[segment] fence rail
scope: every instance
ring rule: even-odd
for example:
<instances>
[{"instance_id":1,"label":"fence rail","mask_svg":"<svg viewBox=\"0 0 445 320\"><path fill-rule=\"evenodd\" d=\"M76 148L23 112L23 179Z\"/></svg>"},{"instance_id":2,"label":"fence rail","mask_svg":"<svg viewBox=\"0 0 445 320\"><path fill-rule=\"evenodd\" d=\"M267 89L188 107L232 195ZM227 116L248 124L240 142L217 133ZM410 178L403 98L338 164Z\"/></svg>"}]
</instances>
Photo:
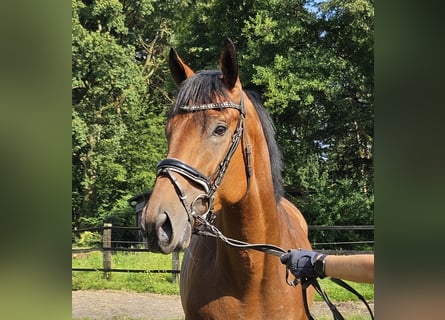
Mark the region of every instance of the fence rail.
<instances>
[{"instance_id":1,"label":"fence rail","mask_svg":"<svg viewBox=\"0 0 445 320\"><path fill-rule=\"evenodd\" d=\"M149 252L149 250L144 248L122 248L112 247L112 229L141 230L137 227L129 227L113 226L109 223L105 223L103 227L97 227L78 229L73 230L73 232L78 233L86 231L96 231L103 230L102 241L102 247L94 248L72 248L72 253L86 253L94 251L101 251L103 254L103 268L72 268L72 271L99 271L103 272L106 279L111 279L111 273L114 272L139 273L172 273L172 282L177 283L177 277L180 272L179 267L179 254L176 252L172 253L172 270L154 270L132 269L120 269L112 268L112 252L118 251L135 252ZM114 241L114 243L123 243L123 241ZM133 244L141 244L141 242L133 242Z\"/></svg>"},{"instance_id":2,"label":"fence rail","mask_svg":"<svg viewBox=\"0 0 445 320\"><path fill-rule=\"evenodd\" d=\"M374 230L374 225L354 225L334 226L324 226L314 225L310 225L308 226L309 230Z\"/></svg>"},{"instance_id":3,"label":"fence rail","mask_svg":"<svg viewBox=\"0 0 445 320\"><path fill-rule=\"evenodd\" d=\"M79 233L87 231L102 231L102 246L91 248L72 248L72 254L81 253L87 253L100 250L103 254L103 268L72 268L72 271L101 271L107 279L111 279L111 272L141 273L172 273L172 283L177 282L177 277L180 272L179 267L179 253L176 252L172 253L172 269L168 270L154 270L132 269L112 269L112 252L122 251L125 252L150 252L150 250L145 248L134 248L112 247L112 243L124 243L138 245L144 245L144 242L126 241L112 241L112 230L119 230L119 229L140 231L139 227L112 226L112 224L106 223L104 226L87 228L75 229L72 230L73 233ZM360 225L338 226L322 226L308 225L309 230L374 230L374 225ZM345 255L363 253L373 253L373 251L345 250L333 250L317 249L317 251L328 254L341 254ZM374 240L370 241L331 242L313 242L312 246L323 245L359 244L373 244Z\"/></svg>"}]
</instances>

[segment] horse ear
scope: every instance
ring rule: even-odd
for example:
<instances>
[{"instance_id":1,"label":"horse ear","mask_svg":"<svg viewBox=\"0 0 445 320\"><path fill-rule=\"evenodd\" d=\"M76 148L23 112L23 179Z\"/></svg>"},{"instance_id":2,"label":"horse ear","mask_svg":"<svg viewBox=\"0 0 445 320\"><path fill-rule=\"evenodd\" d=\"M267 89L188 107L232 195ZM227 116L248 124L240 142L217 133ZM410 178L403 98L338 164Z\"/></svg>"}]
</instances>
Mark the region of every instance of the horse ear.
<instances>
[{"instance_id":1,"label":"horse ear","mask_svg":"<svg viewBox=\"0 0 445 320\"><path fill-rule=\"evenodd\" d=\"M221 54L220 61L220 66L223 76L223 82L227 85L231 90L239 80L238 75L238 69L237 54L236 49L232 41L228 37L225 43L225 45Z\"/></svg>"},{"instance_id":2,"label":"horse ear","mask_svg":"<svg viewBox=\"0 0 445 320\"><path fill-rule=\"evenodd\" d=\"M184 80L194 75L194 74L193 70L184 63L174 48L170 48L169 59L169 65L171 74L173 78L177 85L181 84Z\"/></svg>"}]
</instances>

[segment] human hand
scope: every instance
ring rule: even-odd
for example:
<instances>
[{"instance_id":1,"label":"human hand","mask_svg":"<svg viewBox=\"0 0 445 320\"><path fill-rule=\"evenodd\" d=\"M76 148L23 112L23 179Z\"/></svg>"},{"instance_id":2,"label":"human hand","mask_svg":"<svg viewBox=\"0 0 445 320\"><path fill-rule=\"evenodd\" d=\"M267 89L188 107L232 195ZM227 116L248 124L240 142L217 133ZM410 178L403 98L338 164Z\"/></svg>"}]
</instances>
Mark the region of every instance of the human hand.
<instances>
[{"instance_id":1,"label":"human hand","mask_svg":"<svg viewBox=\"0 0 445 320\"><path fill-rule=\"evenodd\" d=\"M296 279L307 278L315 278L321 276L314 270L314 264L320 254L320 253L313 251L307 250L301 249L292 250L287 253L283 254L280 258L281 263L285 264L287 267L296 278Z\"/></svg>"}]
</instances>

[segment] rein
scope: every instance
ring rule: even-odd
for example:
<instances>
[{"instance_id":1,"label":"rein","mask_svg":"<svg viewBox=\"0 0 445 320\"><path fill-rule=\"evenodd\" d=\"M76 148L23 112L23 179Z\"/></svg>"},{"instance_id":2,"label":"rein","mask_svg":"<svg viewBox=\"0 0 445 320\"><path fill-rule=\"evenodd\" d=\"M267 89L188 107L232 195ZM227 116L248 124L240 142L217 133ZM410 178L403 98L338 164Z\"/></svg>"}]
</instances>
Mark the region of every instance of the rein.
<instances>
[{"instance_id":1,"label":"rein","mask_svg":"<svg viewBox=\"0 0 445 320\"><path fill-rule=\"evenodd\" d=\"M209 222L205 219L200 216L197 216L196 219L200 222L202 227L201 229L194 229L194 234L201 236L211 236L219 239L230 246L235 247L241 249L251 249L276 256L281 257L286 251L278 246L267 244L252 244L242 241L226 237L217 227ZM203 230L204 227L207 230Z\"/></svg>"},{"instance_id":2,"label":"rein","mask_svg":"<svg viewBox=\"0 0 445 320\"><path fill-rule=\"evenodd\" d=\"M206 230L201 230L195 229L194 234L201 236L211 236L219 239L230 246L242 249L251 249L276 256L281 257L286 251L282 248L278 246L267 244L253 244L229 238L223 235L221 231L205 219L198 215L196 218ZM331 311L335 320L344 320L344 318L333 303L330 300L326 293L321 287L316 278L295 279L292 281L288 281L289 271L286 267L286 281L288 285L294 287L301 283L302 288L303 302L305 312L309 320L314 320L314 319L309 310L307 299L307 288L312 285L315 289L322 297L327 304ZM341 279L329 277L330 280L354 294L365 304L372 319L374 319L373 313L365 298L357 291Z\"/></svg>"}]
</instances>

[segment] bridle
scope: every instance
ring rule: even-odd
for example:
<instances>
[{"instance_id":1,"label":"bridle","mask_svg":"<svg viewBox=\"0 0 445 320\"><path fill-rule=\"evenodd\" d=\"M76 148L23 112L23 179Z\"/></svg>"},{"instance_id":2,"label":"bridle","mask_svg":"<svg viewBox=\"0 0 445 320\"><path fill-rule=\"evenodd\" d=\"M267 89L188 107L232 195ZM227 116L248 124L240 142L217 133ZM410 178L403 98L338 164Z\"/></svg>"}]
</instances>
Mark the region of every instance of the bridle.
<instances>
[{"instance_id":1,"label":"bridle","mask_svg":"<svg viewBox=\"0 0 445 320\"><path fill-rule=\"evenodd\" d=\"M200 105L182 106L178 108L183 112L189 112L202 111L214 109L223 110L221 109L232 108L240 111L237 127L232 136L230 144L224 158L219 164L212 175L208 177L198 170L179 159L173 158L167 158L159 162L157 166L157 177L164 175L168 177L174 186L179 199L184 207L188 217L189 222L194 230L197 215L211 221L214 219L214 195L222 180L229 165L231 159L242 139L244 135L246 149L244 153L245 164L247 179L247 190L249 189L251 172L250 161L250 146L248 142L246 129L244 125L245 113L244 99L243 92L240 93L240 104L227 101ZM175 173L179 174L188 180L198 185L203 189L204 193L197 195L189 205L187 197L181 184L174 174ZM200 213L198 207L199 202L204 203L206 210Z\"/></svg>"}]
</instances>

